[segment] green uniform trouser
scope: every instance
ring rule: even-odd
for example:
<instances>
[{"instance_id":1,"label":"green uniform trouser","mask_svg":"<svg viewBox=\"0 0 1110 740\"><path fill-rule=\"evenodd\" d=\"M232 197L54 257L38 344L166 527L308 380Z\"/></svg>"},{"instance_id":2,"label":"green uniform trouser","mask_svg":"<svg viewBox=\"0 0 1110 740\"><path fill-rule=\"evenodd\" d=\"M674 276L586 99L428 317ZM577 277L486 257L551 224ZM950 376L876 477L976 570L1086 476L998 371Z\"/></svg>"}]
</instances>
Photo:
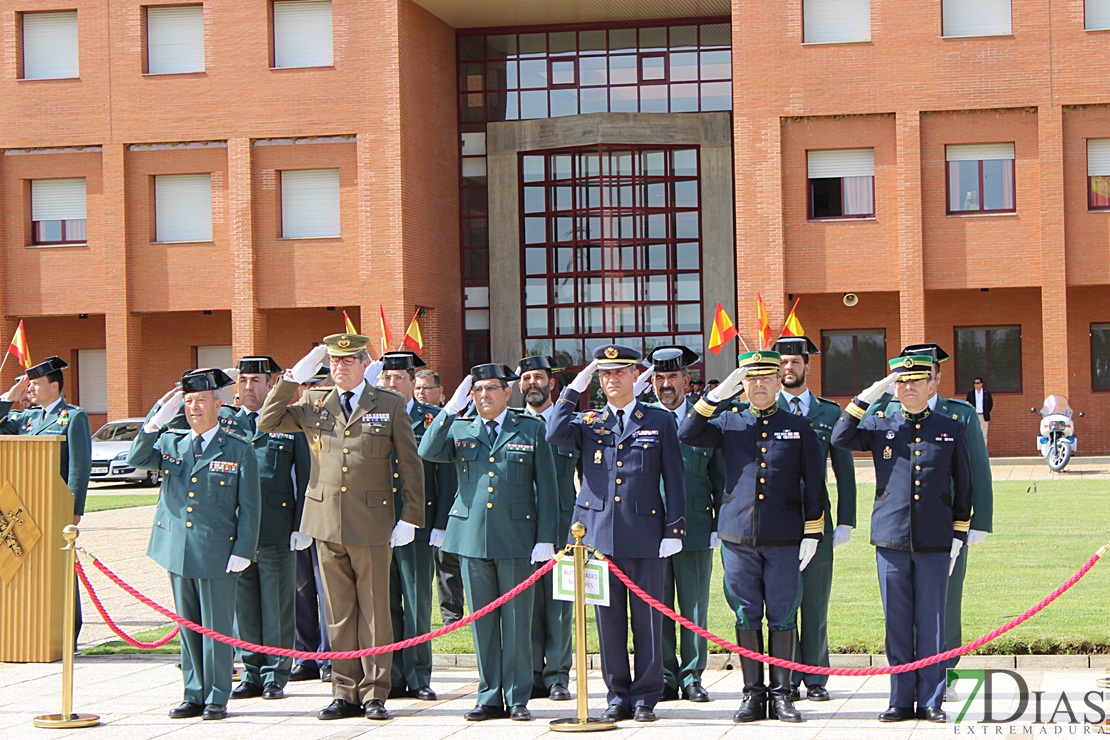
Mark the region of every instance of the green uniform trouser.
<instances>
[{"instance_id":1,"label":"green uniform trouser","mask_svg":"<svg viewBox=\"0 0 1110 740\"><path fill-rule=\"evenodd\" d=\"M960 551L953 570L948 580L945 627L945 641L946 649L952 649L958 647L962 644L962 599L964 582L967 568L968 553L968 546L965 544ZM955 668L960 659L958 656L947 661L947 668Z\"/></svg>"},{"instance_id":2,"label":"green uniform trouser","mask_svg":"<svg viewBox=\"0 0 1110 740\"><path fill-rule=\"evenodd\" d=\"M684 550L667 559L664 584L664 602L674 610L677 593L678 613L703 628L707 627L711 575L712 571L713 549L688 551ZM678 628L674 622L666 620L663 627L662 644L665 686L677 689L702 680L702 674L707 664L708 650L706 639L684 628ZM676 628L681 629L680 646L681 660L676 654Z\"/></svg>"},{"instance_id":3,"label":"green uniform trouser","mask_svg":"<svg viewBox=\"0 0 1110 740\"><path fill-rule=\"evenodd\" d=\"M235 631L239 639L266 646L292 649L294 644L295 624L296 556L287 544L259 544L255 560L239 576L235 604ZM260 687L273 682L283 689L288 682L293 660L289 658L243 650L239 653L244 666L242 680Z\"/></svg>"},{"instance_id":4,"label":"green uniform trouser","mask_svg":"<svg viewBox=\"0 0 1110 740\"><path fill-rule=\"evenodd\" d=\"M200 705L226 705L230 696L234 651L231 646L200 635L188 629L182 629L180 634L181 648L181 670L184 683L184 701ZM196 579L184 578L171 573L170 578L177 614L223 635L230 635L233 626L238 576L210 579Z\"/></svg>"},{"instance_id":5,"label":"green uniform trouser","mask_svg":"<svg viewBox=\"0 0 1110 740\"><path fill-rule=\"evenodd\" d=\"M523 594L472 624L479 675L478 704L496 707L513 706L526 706L531 694L532 678L531 633L533 599L530 594ZM533 571L528 558L495 559L459 557L466 600L472 613L500 597L528 578Z\"/></svg>"},{"instance_id":6,"label":"green uniform trouser","mask_svg":"<svg viewBox=\"0 0 1110 740\"><path fill-rule=\"evenodd\" d=\"M572 662L573 618L573 602L553 599L553 581L557 572L557 568L544 576L531 588L534 594L532 628L531 633L533 669L533 685L538 689L548 689L557 683L567 687ZM527 593L519 598L525 598Z\"/></svg>"},{"instance_id":7,"label":"green uniform trouser","mask_svg":"<svg viewBox=\"0 0 1110 740\"><path fill-rule=\"evenodd\" d=\"M817 666L829 666L828 631L828 611L830 600L833 569L833 543L832 530L830 525L819 543L816 552L805 570L801 572L802 586L802 598L799 610L799 639L796 644L795 655L796 662ZM802 674L796 671L792 675L793 686L799 686L802 681L808 686L826 686L828 675Z\"/></svg>"},{"instance_id":8,"label":"green uniform trouser","mask_svg":"<svg viewBox=\"0 0 1110 740\"><path fill-rule=\"evenodd\" d=\"M435 549L428 544L426 535L418 531L415 541L405 546L394 548L390 574L390 607L394 640L399 641L431 632L432 582L434 578ZM391 671L391 687L414 691L430 686L432 666L432 643L429 641L394 653Z\"/></svg>"}]
</instances>

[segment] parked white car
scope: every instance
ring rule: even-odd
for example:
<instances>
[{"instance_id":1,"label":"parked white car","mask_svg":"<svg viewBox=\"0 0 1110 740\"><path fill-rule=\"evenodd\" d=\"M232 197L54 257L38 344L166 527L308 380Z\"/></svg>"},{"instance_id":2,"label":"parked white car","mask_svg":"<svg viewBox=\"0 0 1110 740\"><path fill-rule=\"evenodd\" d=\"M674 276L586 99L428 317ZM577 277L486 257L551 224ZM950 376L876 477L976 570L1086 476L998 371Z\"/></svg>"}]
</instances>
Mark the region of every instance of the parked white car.
<instances>
[{"instance_id":1,"label":"parked white car","mask_svg":"<svg viewBox=\"0 0 1110 740\"><path fill-rule=\"evenodd\" d=\"M143 483L149 486L156 486L160 484L161 473L157 471L148 471L134 468L127 463L126 459L132 443L144 424L144 418L131 418L107 422L92 437L92 459L90 481L130 481Z\"/></svg>"}]
</instances>

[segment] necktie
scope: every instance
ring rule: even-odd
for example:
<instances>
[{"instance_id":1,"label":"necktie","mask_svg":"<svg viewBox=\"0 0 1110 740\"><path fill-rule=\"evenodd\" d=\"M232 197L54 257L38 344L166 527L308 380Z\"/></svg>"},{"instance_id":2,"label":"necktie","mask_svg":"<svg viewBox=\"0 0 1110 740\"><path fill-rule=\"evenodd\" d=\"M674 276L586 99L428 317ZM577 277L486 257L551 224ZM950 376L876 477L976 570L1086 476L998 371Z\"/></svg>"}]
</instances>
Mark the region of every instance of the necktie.
<instances>
[{"instance_id":1,"label":"necktie","mask_svg":"<svg viewBox=\"0 0 1110 740\"><path fill-rule=\"evenodd\" d=\"M347 391L342 393L342 403L345 414L349 419L352 413L352 409L351 400L353 396L353 391Z\"/></svg>"},{"instance_id":2,"label":"necktie","mask_svg":"<svg viewBox=\"0 0 1110 740\"><path fill-rule=\"evenodd\" d=\"M195 461L200 458L203 452L204 442L203 437L199 435L193 438L192 447L192 452L194 460Z\"/></svg>"},{"instance_id":3,"label":"necktie","mask_svg":"<svg viewBox=\"0 0 1110 740\"><path fill-rule=\"evenodd\" d=\"M625 428L624 419L624 415L625 413L623 409L616 411L618 423L618 430L620 434L623 434Z\"/></svg>"},{"instance_id":4,"label":"necktie","mask_svg":"<svg viewBox=\"0 0 1110 740\"><path fill-rule=\"evenodd\" d=\"M796 415L802 415L801 404L800 398L796 397L790 398L790 403L793 407L793 413Z\"/></svg>"},{"instance_id":5,"label":"necktie","mask_svg":"<svg viewBox=\"0 0 1110 740\"><path fill-rule=\"evenodd\" d=\"M257 420L258 412L250 412L248 415L249 425L252 433L257 433Z\"/></svg>"},{"instance_id":6,"label":"necktie","mask_svg":"<svg viewBox=\"0 0 1110 740\"><path fill-rule=\"evenodd\" d=\"M487 422L487 432L489 441L491 446L496 443L497 435L497 422L494 420L490 420L492 421Z\"/></svg>"}]
</instances>

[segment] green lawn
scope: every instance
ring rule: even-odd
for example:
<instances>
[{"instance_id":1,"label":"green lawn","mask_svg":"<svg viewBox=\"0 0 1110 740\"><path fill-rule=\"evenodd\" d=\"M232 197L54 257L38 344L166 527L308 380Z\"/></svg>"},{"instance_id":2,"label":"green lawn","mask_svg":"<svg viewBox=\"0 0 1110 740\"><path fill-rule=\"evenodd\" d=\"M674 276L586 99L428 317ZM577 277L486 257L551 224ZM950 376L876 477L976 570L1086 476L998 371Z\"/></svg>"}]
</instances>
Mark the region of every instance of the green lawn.
<instances>
[{"instance_id":1,"label":"green lawn","mask_svg":"<svg viewBox=\"0 0 1110 740\"><path fill-rule=\"evenodd\" d=\"M158 493L133 494L99 494L91 493L87 495L85 509L86 513L93 512L153 505L157 503Z\"/></svg>"}]
</instances>

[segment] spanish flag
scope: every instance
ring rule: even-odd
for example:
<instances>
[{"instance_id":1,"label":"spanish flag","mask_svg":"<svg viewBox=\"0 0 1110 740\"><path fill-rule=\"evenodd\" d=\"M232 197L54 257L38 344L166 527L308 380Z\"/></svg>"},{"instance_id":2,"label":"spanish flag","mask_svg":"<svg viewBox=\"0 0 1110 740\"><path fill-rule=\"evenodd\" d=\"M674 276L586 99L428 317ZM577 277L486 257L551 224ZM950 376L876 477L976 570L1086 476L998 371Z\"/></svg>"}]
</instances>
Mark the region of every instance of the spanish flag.
<instances>
[{"instance_id":1,"label":"spanish flag","mask_svg":"<svg viewBox=\"0 0 1110 740\"><path fill-rule=\"evenodd\" d=\"M770 346L771 342L771 331L768 317L765 305L761 295L757 292L758 335L760 339L759 348L761 350Z\"/></svg>"},{"instance_id":2,"label":"spanish flag","mask_svg":"<svg viewBox=\"0 0 1110 740\"><path fill-rule=\"evenodd\" d=\"M418 310L412 319L401 344L417 354L422 351L423 341L418 321L421 312Z\"/></svg>"},{"instance_id":3,"label":"spanish flag","mask_svg":"<svg viewBox=\"0 0 1110 740\"><path fill-rule=\"evenodd\" d=\"M381 354L388 352L393 342L392 335L389 329L382 304L379 304L381 339Z\"/></svg>"},{"instance_id":4,"label":"spanish flag","mask_svg":"<svg viewBox=\"0 0 1110 740\"><path fill-rule=\"evenodd\" d=\"M733 322L719 302L717 302L708 349L716 356L727 342L738 335L738 331Z\"/></svg>"},{"instance_id":5,"label":"spanish flag","mask_svg":"<svg viewBox=\"0 0 1110 740\"><path fill-rule=\"evenodd\" d=\"M32 364L26 339L23 321L21 319L9 346L8 352L16 357L25 369L29 369Z\"/></svg>"},{"instance_id":6,"label":"spanish flag","mask_svg":"<svg viewBox=\"0 0 1110 740\"><path fill-rule=\"evenodd\" d=\"M346 333L356 335L360 333L359 332L353 323L348 314L346 310L344 310L343 313L345 324L345 329Z\"/></svg>"},{"instance_id":7,"label":"spanish flag","mask_svg":"<svg viewBox=\"0 0 1110 740\"><path fill-rule=\"evenodd\" d=\"M804 336L804 330L799 320L796 315L796 309L800 299L799 297L795 302L786 320L780 336L793 337L797 337Z\"/></svg>"}]
</instances>

